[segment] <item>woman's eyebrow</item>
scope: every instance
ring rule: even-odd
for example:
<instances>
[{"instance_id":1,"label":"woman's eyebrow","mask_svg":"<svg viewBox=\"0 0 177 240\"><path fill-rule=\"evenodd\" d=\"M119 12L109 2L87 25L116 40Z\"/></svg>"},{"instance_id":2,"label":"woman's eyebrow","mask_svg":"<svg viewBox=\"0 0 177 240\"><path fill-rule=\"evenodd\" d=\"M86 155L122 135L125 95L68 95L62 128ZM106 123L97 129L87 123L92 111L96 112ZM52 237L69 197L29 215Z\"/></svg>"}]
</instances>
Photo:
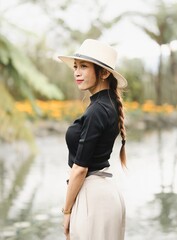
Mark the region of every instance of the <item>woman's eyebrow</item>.
<instances>
[{"instance_id":1,"label":"woman's eyebrow","mask_svg":"<svg viewBox=\"0 0 177 240\"><path fill-rule=\"evenodd\" d=\"M83 60L79 60L78 64L79 62L79 64L88 63L87 61ZM77 64L76 60L75 62L74 60L74 64Z\"/></svg>"}]
</instances>

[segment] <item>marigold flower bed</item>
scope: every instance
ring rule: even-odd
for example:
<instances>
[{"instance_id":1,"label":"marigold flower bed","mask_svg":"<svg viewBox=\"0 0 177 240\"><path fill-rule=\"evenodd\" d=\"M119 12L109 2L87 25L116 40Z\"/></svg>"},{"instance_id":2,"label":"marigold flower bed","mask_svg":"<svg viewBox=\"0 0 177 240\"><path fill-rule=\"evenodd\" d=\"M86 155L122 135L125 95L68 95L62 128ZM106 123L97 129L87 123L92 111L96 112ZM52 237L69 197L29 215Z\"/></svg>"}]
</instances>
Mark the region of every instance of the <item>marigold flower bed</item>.
<instances>
[{"instance_id":1,"label":"marigold flower bed","mask_svg":"<svg viewBox=\"0 0 177 240\"><path fill-rule=\"evenodd\" d=\"M70 120L75 118L84 112L85 107L86 108L87 104L80 100L72 100L62 101L52 100L46 101L36 100L36 105L39 109L41 113L40 115L43 118L61 120ZM140 104L137 102L124 102L125 110L128 112L139 110L146 113L164 113L168 114L177 111L177 107L168 104L164 104L159 106L154 103L153 101L149 100L142 104ZM28 101L25 101L21 102L16 102L16 107L19 111L24 113L28 116L30 117L34 117L38 114L37 113L33 108L30 102Z\"/></svg>"}]
</instances>

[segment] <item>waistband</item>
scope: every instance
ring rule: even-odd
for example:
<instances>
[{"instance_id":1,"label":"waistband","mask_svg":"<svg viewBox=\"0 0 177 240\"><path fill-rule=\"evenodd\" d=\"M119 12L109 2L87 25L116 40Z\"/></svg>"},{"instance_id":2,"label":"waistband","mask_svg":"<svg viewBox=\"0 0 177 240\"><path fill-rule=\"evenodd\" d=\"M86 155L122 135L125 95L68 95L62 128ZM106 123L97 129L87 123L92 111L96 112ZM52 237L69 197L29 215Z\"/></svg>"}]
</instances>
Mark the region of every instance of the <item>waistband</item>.
<instances>
[{"instance_id":1,"label":"waistband","mask_svg":"<svg viewBox=\"0 0 177 240\"><path fill-rule=\"evenodd\" d=\"M86 177L88 177L92 175L94 175L102 177L111 177L114 175L112 173L108 172L107 173L108 168L103 168L105 169L95 171L91 171L87 173ZM67 184L69 183L69 179L66 180Z\"/></svg>"},{"instance_id":2,"label":"waistband","mask_svg":"<svg viewBox=\"0 0 177 240\"><path fill-rule=\"evenodd\" d=\"M88 172L86 176L87 177L91 175L94 175L104 177L111 177L114 175L112 173L101 171L91 171L93 172Z\"/></svg>"}]
</instances>

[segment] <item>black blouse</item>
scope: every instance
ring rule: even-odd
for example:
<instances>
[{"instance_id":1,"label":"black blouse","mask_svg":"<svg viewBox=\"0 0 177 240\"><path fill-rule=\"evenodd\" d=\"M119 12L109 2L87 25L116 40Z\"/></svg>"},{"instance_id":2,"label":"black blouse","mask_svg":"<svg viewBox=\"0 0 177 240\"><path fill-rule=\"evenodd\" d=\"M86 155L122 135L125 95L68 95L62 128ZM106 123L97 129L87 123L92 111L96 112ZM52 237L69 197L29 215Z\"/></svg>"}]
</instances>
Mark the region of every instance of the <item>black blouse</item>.
<instances>
[{"instance_id":1,"label":"black blouse","mask_svg":"<svg viewBox=\"0 0 177 240\"><path fill-rule=\"evenodd\" d=\"M114 142L119 132L118 123L118 105L115 94L110 90L106 89L96 93L90 97L91 102L85 112L80 118L76 119L72 125L68 129L66 133L66 140L69 151L69 156L68 163L71 168L74 163L83 167L88 167L88 171L100 170L106 167L110 166L108 159L109 159L111 154Z\"/></svg>"}]
</instances>

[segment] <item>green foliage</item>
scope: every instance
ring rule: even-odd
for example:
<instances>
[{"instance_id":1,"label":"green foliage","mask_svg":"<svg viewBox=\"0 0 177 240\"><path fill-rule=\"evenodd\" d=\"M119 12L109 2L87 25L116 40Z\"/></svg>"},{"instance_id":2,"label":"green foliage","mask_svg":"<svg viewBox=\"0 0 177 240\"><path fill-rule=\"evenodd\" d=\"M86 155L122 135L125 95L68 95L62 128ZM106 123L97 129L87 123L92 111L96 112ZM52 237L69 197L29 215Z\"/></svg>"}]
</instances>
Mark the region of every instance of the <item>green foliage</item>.
<instances>
[{"instance_id":1,"label":"green foliage","mask_svg":"<svg viewBox=\"0 0 177 240\"><path fill-rule=\"evenodd\" d=\"M22 139L26 140L32 144L34 143L32 135L30 131L25 125L25 117L16 110L14 104L14 96L22 96L31 100L32 105L34 109L37 113L40 113L38 108L34 104L35 93L37 92L46 97L50 99L62 99L63 95L61 91L53 84L48 82L48 78L36 69L36 68L29 59L20 49L16 47L9 41L4 36L0 35L0 70L1 68L0 82L0 139L7 141L12 141L18 139Z\"/></svg>"},{"instance_id":2,"label":"green foliage","mask_svg":"<svg viewBox=\"0 0 177 240\"><path fill-rule=\"evenodd\" d=\"M141 17L144 21L134 22L134 24L144 31L146 34L160 46L165 45L169 46L170 42L177 38L177 30L176 32L177 24L177 3L166 3L162 0L158 0L157 4L154 6L154 10L150 13L134 12L131 13L131 16ZM176 97L165 99L165 97L163 89L167 90L164 84L166 80L163 71L163 53L161 47L161 53L159 57L159 61L158 72L156 78L155 84L156 98L156 103L160 105L165 101L167 101L174 104L177 99ZM168 72L168 85L170 86L169 91L169 95L176 96L176 87L173 87L175 82L176 74L176 61L172 60L173 55L172 50L169 48L170 51L169 64L171 64L171 68Z\"/></svg>"},{"instance_id":3,"label":"green foliage","mask_svg":"<svg viewBox=\"0 0 177 240\"><path fill-rule=\"evenodd\" d=\"M21 94L31 99L34 97L34 91L38 92L46 97L50 99L62 99L63 95L59 89L53 84L49 83L47 77L38 71L29 59L25 55L21 50L16 47L5 38L4 36L0 35L0 65L3 71L3 73L7 76L7 80L10 76L13 81L13 86L15 86L19 91L20 89Z\"/></svg>"},{"instance_id":4,"label":"green foliage","mask_svg":"<svg viewBox=\"0 0 177 240\"><path fill-rule=\"evenodd\" d=\"M82 94L78 89L75 83L73 74L72 70L68 68L65 64L58 62L60 61L55 61L51 59L42 59L37 57L32 60L36 63L35 64L40 70L42 72L50 79L51 79L51 82L55 84L60 89L61 89L65 97L65 99L76 99L80 98Z\"/></svg>"},{"instance_id":5,"label":"green foliage","mask_svg":"<svg viewBox=\"0 0 177 240\"><path fill-rule=\"evenodd\" d=\"M0 139L6 141L11 142L17 139L18 140L22 139L28 141L34 148L34 140L32 134L25 124L25 119L23 115L16 110L13 99L8 92L8 91L2 83L0 85L0 135Z\"/></svg>"},{"instance_id":6,"label":"green foliage","mask_svg":"<svg viewBox=\"0 0 177 240\"><path fill-rule=\"evenodd\" d=\"M145 72L144 68L143 63L140 59L131 59L133 60L124 59L122 63L121 72L124 75L128 82L128 86L127 89L128 93L126 94L125 95L125 99L129 101L132 101L143 102L144 98L144 91L143 80L145 76Z\"/></svg>"}]
</instances>

